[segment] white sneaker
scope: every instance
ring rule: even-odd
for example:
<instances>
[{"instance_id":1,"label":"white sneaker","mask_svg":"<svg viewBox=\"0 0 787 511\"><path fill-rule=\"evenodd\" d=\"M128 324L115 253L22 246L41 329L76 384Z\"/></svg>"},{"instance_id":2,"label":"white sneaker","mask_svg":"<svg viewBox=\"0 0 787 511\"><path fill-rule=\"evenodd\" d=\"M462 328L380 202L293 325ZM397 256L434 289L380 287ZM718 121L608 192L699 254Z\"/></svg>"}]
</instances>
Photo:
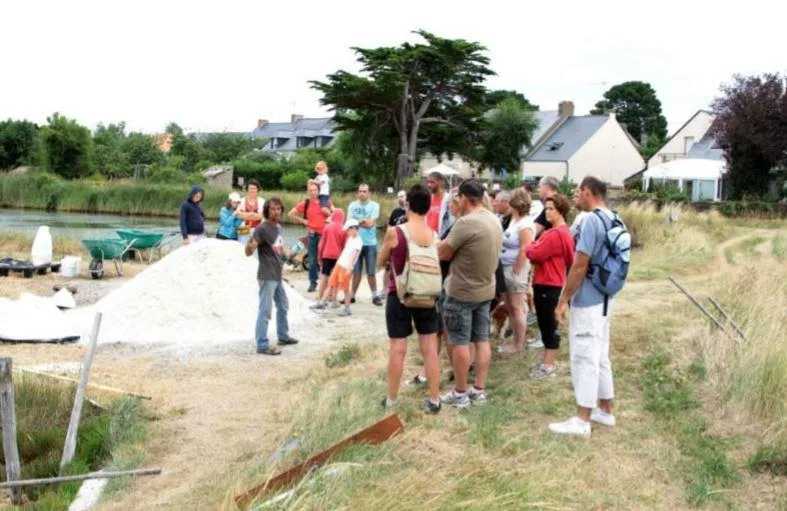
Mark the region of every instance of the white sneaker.
<instances>
[{"instance_id":1,"label":"white sneaker","mask_svg":"<svg viewBox=\"0 0 787 511\"><path fill-rule=\"evenodd\" d=\"M554 365L548 366L542 363L535 367L531 374L532 379L538 380L552 378L556 377L556 368Z\"/></svg>"},{"instance_id":2,"label":"white sneaker","mask_svg":"<svg viewBox=\"0 0 787 511\"><path fill-rule=\"evenodd\" d=\"M528 349L540 349L544 348L544 344L542 339L539 336L538 338L534 338L528 341L527 344Z\"/></svg>"},{"instance_id":3,"label":"white sneaker","mask_svg":"<svg viewBox=\"0 0 787 511\"><path fill-rule=\"evenodd\" d=\"M554 433L566 435L581 436L587 438L591 437L591 427L590 423L583 420L576 416L574 416L563 422L549 424L548 429Z\"/></svg>"},{"instance_id":4,"label":"white sneaker","mask_svg":"<svg viewBox=\"0 0 787 511\"><path fill-rule=\"evenodd\" d=\"M590 420L597 423L610 427L616 427L616 420L614 415L605 412L597 408L594 408L591 413Z\"/></svg>"}]
</instances>

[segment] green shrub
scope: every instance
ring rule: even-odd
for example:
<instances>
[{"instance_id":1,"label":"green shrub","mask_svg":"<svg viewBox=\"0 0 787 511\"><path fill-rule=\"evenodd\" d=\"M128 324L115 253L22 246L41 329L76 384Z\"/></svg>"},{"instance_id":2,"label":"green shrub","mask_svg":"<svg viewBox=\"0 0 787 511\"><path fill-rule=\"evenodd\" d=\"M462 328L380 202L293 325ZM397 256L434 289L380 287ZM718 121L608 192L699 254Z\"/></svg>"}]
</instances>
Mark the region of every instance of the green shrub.
<instances>
[{"instance_id":1,"label":"green shrub","mask_svg":"<svg viewBox=\"0 0 787 511\"><path fill-rule=\"evenodd\" d=\"M339 350L328 355L325 360L325 363L328 368L344 367L348 365L354 360L359 359L361 355L360 347L356 343L350 344L344 343Z\"/></svg>"},{"instance_id":2,"label":"green shrub","mask_svg":"<svg viewBox=\"0 0 787 511\"><path fill-rule=\"evenodd\" d=\"M310 178L310 174L304 170L296 170L288 173L282 176L280 182L282 188L286 190L293 191L305 190L307 182Z\"/></svg>"},{"instance_id":3,"label":"green shrub","mask_svg":"<svg viewBox=\"0 0 787 511\"><path fill-rule=\"evenodd\" d=\"M167 183L171 184L178 183L183 183L186 181L186 177L183 172L174 167L170 166L160 167L155 166L148 169L147 174L147 180L152 183Z\"/></svg>"},{"instance_id":4,"label":"green shrub","mask_svg":"<svg viewBox=\"0 0 787 511\"><path fill-rule=\"evenodd\" d=\"M194 168L194 171L202 171L209 168L214 165L214 163L208 160L202 160L198 162L197 163Z\"/></svg>"},{"instance_id":5,"label":"green shrub","mask_svg":"<svg viewBox=\"0 0 787 511\"><path fill-rule=\"evenodd\" d=\"M242 158L232 162L236 184L239 177L243 177L246 183L251 179L257 179L261 184L263 190L270 189L279 189L283 170L282 166L279 162L270 160L260 161L258 159L246 158Z\"/></svg>"},{"instance_id":6,"label":"green shrub","mask_svg":"<svg viewBox=\"0 0 787 511\"><path fill-rule=\"evenodd\" d=\"M422 179L418 176L413 176L405 180L404 185L405 190L406 190L417 184L423 184Z\"/></svg>"}]
</instances>

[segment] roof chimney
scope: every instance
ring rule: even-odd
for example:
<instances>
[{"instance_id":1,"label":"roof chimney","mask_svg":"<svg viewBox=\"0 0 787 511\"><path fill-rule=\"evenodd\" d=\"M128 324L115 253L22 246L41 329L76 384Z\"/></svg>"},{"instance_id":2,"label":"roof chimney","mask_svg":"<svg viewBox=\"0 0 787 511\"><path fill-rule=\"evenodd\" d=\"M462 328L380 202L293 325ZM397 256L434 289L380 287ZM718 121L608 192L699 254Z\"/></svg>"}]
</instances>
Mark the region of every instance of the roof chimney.
<instances>
[{"instance_id":1,"label":"roof chimney","mask_svg":"<svg viewBox=\"0 0 787 511\"><path fill-rule=\"evenodd\" d=\"M572 117L574 114L574 103L571 101L560 101L558 108L558 113L559 117Z\"/></svg>"},{"instance_id":2,"label":"roof chimney","mask_svg":"<svg viewBox=\"0 0 787 511\"><path fill-rule=\"evenodd\" d=\"M257 128L260 129L267 125L269 122L268 120L264 119L258 119L257 124Z\"/></svg>"},{"instance_id":3,"label":"roof chimney","mask_svg":"<svg viewBox=\"0 0 787 511\"><path fill-rule=\"evenodd\" d=\"M292 114L291 117L291 123L294 124L298 122L299 120L303 119L303 115L296 114Z\"/></svg>"}]
</instances>

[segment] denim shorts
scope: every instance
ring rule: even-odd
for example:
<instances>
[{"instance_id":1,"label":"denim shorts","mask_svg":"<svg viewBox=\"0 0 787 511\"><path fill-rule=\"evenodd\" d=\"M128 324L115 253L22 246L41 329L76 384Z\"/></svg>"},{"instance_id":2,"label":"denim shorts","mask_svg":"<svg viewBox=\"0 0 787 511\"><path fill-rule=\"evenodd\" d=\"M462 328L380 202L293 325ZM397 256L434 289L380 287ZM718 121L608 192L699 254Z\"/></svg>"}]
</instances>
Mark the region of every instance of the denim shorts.
<instances>
[{"instance_id":1,"label":"denim shorts","mask_svg":"<svg viewBox=\"0 0 787 511\"><path fill-rule=\"evenodd\" d=\"M491 317L490 312L490 301L474 302L463 302L447 296L442 305L442 316L447 332L449 340L453 345L467 345L471 342L487 342L489 338Z\"/></svg>"},{"instance_id":2,"label":"denim shorts","mask_svg":"<svg viewBox=\"0 0 787 511\"><path fill-rule=\"evenodd\" d=\"M330 196L321 194L322 195L318 195L319 202L321 208L326 208L330 206Z\"/></svg>"},{"instance_id":3,"label":"denim shorts","mask_svg":"<svg viewBox=\"0 0 787 511\"><path fill-rule=\"evenodd\" d=\"M372 277L376 275L377 253L377 246L363 246L360 253L354 268L354 275L361 275L364 263L366 266L366 272L368 276Z\"/></svg>"}]
</instances>

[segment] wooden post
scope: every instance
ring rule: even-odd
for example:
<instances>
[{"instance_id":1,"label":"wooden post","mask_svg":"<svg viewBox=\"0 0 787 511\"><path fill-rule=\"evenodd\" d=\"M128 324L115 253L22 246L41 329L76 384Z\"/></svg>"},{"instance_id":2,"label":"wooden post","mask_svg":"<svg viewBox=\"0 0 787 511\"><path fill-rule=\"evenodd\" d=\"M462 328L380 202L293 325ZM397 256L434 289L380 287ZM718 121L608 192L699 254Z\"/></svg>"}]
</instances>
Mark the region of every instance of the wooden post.
<instances>
[{"instance_id":1,"label":"wooden post","mask_svg":"<svg viewBox=\"0 0 787 511\"><path fill-rule=\"evenodd\" d=\"M12 375L12 358L0 358L0 420L2 420L3 445L7 482L11 483L20 479L21 472L17 441L13 380ZM12 505L21 505L21 488L17 486L12 486L9 491Z\"/></svg>"},{"instance_id":2,"label":"wooden post","mask_svg":"<svg viewBox=\"0 0 787 511\"><path fill-rule=\"evenodd\" d=\"M79 383L76 390L75 398L65 442L63 454L60 465L61 469L71 462L75 452L77 435L86 388L96 348L101 320L102 314L98 311L95 317L91 337L85 355Z\"/></svg>"},{"instance_id":3,"label":"wooden post","mask_svg":"<svg viewBox=\"0 0 787 511\"><path fill-rule=\"evenodd\" d=\"M56 484L89 480L94 479L105 479L129 476L140 476L157 475L162 472L162 468L151 468L147 469L138 469L121 471L105 472L95 472L86 474L67 476L15 481L14 483L0 483L0 489L10 487L11 484L23 486L27 486Z\"/></svg>"}]
</instances>

